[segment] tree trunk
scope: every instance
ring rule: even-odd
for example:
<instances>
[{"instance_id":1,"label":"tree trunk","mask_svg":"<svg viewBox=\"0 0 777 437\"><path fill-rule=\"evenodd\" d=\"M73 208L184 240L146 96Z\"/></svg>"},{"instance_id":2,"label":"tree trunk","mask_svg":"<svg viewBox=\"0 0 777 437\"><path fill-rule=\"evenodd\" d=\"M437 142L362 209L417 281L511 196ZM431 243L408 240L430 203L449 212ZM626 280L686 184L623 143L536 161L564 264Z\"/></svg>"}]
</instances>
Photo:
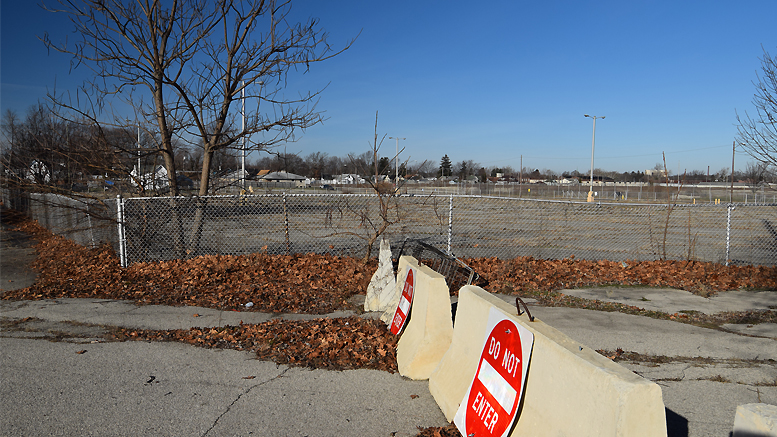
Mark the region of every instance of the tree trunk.
<instances>
[{"instance_id":1,"label":"tree trunk","mask_svg":"<svg viewBox=\"0 0 777 437\"><path fill-rule=\"evenodd\" d=\"M189 241L189 249L187 252L188 257L198 256L200 251L199 247L201 239L205 215L205 211L207 203L205 197L208 193L208 189L210 182L210 170L213 153L207 145L203 157L202 169L195 214L192 225Z\"/></svg>"},{"instance_id":2,"label":"tree trunk","mask_svg":"<svg viewBox=\"0 0 777 437\"><path fill-rule=\"evenodd\" d=\"M208 190L210 182L210 170L213 154L209 147L206 147L205 151L203 154L203 160L200 181L200 185L198 195L201 196L205 196L208 194Z\"/></svg>"}]
</instances>

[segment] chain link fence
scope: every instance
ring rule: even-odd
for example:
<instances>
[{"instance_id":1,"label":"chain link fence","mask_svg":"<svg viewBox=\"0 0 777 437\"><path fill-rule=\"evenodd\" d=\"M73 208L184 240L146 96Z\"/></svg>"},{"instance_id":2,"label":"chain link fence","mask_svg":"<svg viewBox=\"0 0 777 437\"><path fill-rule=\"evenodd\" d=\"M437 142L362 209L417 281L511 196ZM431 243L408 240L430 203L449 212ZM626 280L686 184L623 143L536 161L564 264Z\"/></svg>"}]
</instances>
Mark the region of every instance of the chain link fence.
<instances>
[{"instance_id":1,"label":"chain link fence","mask_svg":"<svg viewBox=\"0 0 777 437\"><path fill-rule=\"evenodd\" d=\"M376 255L378 237L383 236L396 248L406 239L418 239L460 257L489 257L510 258L521 256L558 259L574 256L579 259L622 261L668 259L709 261L723 263L774 265L777 258L777 204L738 204L726 205L595 203L472 196L409 196L277 194L266 195L159 198L131 198L119 200L119 250L124 265L135 262L187 258L205 254L242 254L265 252L274 254L323 253L361 257Z\"/></svg>"},{"instance_id":2,"label":"chain link fence","mask_svg":"<svg viewBox=\"0 0 777 437\"><path fill-rule=\"evenodd\" d=\"M777 266L777 204L675 204L593 203L480 196L430 195L387 196L343 194L273 194L269 195L95 199L75 199L59 195L18 192L5 189L1 192L4 205L22 211L55 233L92 247L105 243L113 244L124 265L138 262L189 258L205 254L245 254L259 252L278 254L313 253L360 257L377 255L379 236L386 237L397 250L405 239L419 239L459 258L478 257L514 258L520 256L557 259L574 256L579 259L619 261L669 259Z\"/></svg>"}]
</instances>

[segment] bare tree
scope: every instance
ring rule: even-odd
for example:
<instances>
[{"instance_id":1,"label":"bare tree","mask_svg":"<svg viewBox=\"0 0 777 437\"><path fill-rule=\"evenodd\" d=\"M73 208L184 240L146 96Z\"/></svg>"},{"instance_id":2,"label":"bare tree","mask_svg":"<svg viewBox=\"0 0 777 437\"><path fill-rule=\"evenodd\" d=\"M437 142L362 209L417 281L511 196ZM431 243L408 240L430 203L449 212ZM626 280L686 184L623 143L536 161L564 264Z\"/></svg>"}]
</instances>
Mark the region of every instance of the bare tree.
<instances>
[{"instance_id":1,"label":"bare tree","mask_svg":"<svg viewBox=\"0 0 777 437\"><path fill-rule=\"evenodd\" d=\"M737 143L741 146L754 158L761 162L777 165L777 58L773 57L764 49L764 54L761 59L761 74L757 74L757 82L754 82L756 89L752 102L755 107L755 115L751 117L747 112L741 117L737 113Z\"/></svg>"},{"instance_id":2,"label":"bare tree","mask_svg":"<svg viewBox=\"0 0 777 437\"><path fill-rule=\"evenodd\" d=\"M75 102L62 96L52 96L62 108L73 111L97 123L128 124L117 112L107 111L115 98L132 106L140 119L152 123L160 139L157 150L164 158L172 195L177 193L174 137L203 148L199 195L207 195L215 151L229 148L265 149L294 138L295 131L312 126L322 121L322 116L314 107L321 90L304 93L294 98L286 97L283 92L290 72L308 71L310 64L331 58L350 47L352 40L339 50L333 50L327 42L328 34L319 28L317 19L295 24L290 21L291 1L185 0L58 0L60 8L51 10L67 14L80 38L75 44L55 44L47 34L44 39L48 47L72 55L76 66L83 64L94 71L93 79L87 80ZM245 126L238 122L241 115L240 101L257 103L245 106ZM262 132L262 140L250 143L245 141L250 135ZM260 112L260 102L266 103L265 112Z\"/></svg>"},{"instance_id":3,"label":"bare tree","mask_svg":"<svg viewBox=\"0 0 777 437\"><path fill-rule=\"evenodd\" d=\"M95 176L112 179L128 177L126 158L114 152L135 142L129 132L119 129L102 130L95 126L75 120L69 121L60 119L50 108L40 104L30 109L23 120L10 110L4 114L1 129L2 135L2 154L0 160L5 170L2 175L4 186L33 191L62 193L75 192L84 192L87 184Z\"/></svg>"},{"instance_id":4,"label":"bare tree","mask_svg":"<svg viewBox=\"0 0 777 437\"><path fill-rule=\"evenodd\" d=\"M742 176L748 184L749 188L754 194L760 190L762 191L767 188L768 184L764 183L771 177L771 164L763 162L751 162L747 164ZM770 191L771 187L769 187Z\"/></svg>"},{"instance_id":5,"label":"bare tree","mask_svg":"<svg viewBox=\"0 0 777 437\"><path fill-rule=\"evenodd\" d=\"M364 207L357 206L348 208L351 213L359 217L363 231L356 231L350 230L345 232L364 240L366 244L366 249L364 261L368 260L371 255L372 249L379 238L393 225L403 220L405 213L401 210L398 200L399 185L394 186L389 182L385 182L384 170L389 167L386 161L384 169L381 165L382 159L378 159L381 146L388 134L384 134L379 141L378 128L378 113L376 110L375 128L370 151L359 156L349 155L351 166L356 167L370 161L369 166L360 168L365 175L372 173L372 177L368 176L365 179L375 193L375 199L377 216L372 214L369 204Z\"/></svg>"}]
</instances>

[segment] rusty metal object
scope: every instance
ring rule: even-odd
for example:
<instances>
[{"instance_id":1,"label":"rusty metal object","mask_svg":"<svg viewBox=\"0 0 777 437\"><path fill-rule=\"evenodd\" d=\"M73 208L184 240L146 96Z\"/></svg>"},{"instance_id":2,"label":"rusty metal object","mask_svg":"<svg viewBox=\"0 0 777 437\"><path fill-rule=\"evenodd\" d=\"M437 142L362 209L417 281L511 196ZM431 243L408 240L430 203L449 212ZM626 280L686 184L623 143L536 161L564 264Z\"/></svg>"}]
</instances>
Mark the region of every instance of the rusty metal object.
<instances>
[{"instance_id":1,"label":"rusty metal object","mask_svg":"<svg viewBox=\"0 0 777 437\"><path fill-rule=\"evenodd\" d=\"M461 260L421 240L407 239L403 243L396 258L397 264L400 257L404 254L410 254L422 264L426 265L442 275L446 277L446 282L452 292L457 295L460 288L466 285L470 285L475 280L479 278L478 274L474 272L474 270Z\"/></svg>"},{"instance_id":2,"label":"rusty metal object","mask_svg":"<svg viewBox=\"0 0 777 437\"><path fill-rule=\"evenodd\" d=\"M523 314L521 311L520 305L522 304L531 322L534 322L535 319L531 314L529 310L527 305L520 297L516 296L516 306L518 310L518 314L519 316Z\"/></svg>"}]
</instances>

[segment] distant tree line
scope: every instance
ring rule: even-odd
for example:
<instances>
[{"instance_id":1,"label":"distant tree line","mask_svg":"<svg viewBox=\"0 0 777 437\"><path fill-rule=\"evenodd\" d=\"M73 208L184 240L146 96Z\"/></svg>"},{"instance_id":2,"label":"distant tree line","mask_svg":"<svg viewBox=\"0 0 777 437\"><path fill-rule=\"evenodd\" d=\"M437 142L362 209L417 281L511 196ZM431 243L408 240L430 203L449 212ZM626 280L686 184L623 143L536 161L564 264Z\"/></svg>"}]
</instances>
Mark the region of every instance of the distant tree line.
<instances>
[{"instance_id":1,"label":"distant tree line","mask_svg":"<svg viewBox=\"0 0 777 437\"><path fill-rule=\"evenodd\" d=\"M0 126L2 151L0 155L4 185L40 191L85 193L90 185L99 185L101 191L106 180L122 192L142 192L146 189L136 180L165 164L159 152L159 135L134 127L102 127L85 120L64 119L51 107L36 105L22 117L10 110L3 114ZM551 170L526 167L518 169L508 166L483 166L472 160L453 162L446 153L438 164L431 162L399 162L399 175L404 178L443 178L456 181L483 182L501 179L513 182L550 181L566 178L587 181L590 177L589 172L567 171L559 173ZM260 158L247 161L247 169L255 175L259 170L285 171L316 179L328 179L341 174L358 174L363 177L374 174L373 152L353 153L343 156L334 156L324 152L314 152L303 156L297 153L265 151ZM647 175L643 170L626 172L609 171L599 168L594 170L594 179L621 182L661 183L667 179L684 184L731 181L730 168L724 168L714 171L693 170L667 176L662 172L663 164L655 164L653 175ZM174 160L179 173L194 180L199 179L204 153L204 148L174 142ZM734 180L753 184L777 182L775 167L767 162L755 161L747 164L745 169L734 173ZM240 169L240 151L227 148L213 152L211 165L212 177L218 177ZM383 156L378 159L378 173L391 180L396 173L394 157Z\"/></svg>"}]
</instances>

